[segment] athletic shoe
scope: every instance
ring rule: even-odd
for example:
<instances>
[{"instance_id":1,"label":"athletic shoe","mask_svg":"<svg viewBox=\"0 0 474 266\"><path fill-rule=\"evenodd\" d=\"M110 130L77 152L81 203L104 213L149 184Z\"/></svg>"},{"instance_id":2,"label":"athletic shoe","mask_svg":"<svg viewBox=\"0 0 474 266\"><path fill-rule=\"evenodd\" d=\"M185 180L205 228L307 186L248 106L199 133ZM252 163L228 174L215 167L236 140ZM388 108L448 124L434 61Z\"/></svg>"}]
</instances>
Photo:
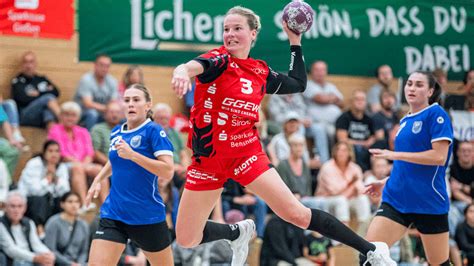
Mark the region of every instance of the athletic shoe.
<instances>
[{"instance_id":1,"label":"athletic shoe","mask_svg":"<svg viewBox=\"0 0 474 266\"><path fill-rule=\"evenodd\" d=\"M230 245L233 251L232 261L231 266L243 266L245 263L247 258L249 246L249 242L255 234L256 227L254 221L250 219L246 219L236 224L239 228L240 234L238 238L233 241L232 240Z\"/></svg>"},{"instance_id":2,"label":"athletic shoe","mask_svg":"<svg viewBox=\"0 0 474 266\"><path fill-rule=\"evenodd\" d=\"M376 247L377 248L373 251L369 251L366 255L367 259L363 265L367 265L368 262L372 266L397 266L396 262L391 259L389 249L386 243L382 242L372 242Z\"/></svg>"}]
</instances>

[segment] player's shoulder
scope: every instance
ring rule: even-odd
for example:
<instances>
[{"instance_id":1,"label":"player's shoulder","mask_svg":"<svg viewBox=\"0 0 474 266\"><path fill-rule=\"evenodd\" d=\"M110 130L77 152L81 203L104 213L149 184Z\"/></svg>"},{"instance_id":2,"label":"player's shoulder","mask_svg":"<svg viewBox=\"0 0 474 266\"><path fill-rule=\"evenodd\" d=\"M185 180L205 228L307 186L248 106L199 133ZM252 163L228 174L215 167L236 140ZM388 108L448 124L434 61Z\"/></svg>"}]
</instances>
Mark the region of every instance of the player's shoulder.
<instances>
[{"instance_id":1,"label":"player's shoulder","mask_svg":"<svg viewBox=\"0 0 474 266\"><path fill-rule=\"evenodd\" d=\"M228 55L228 53L224 46L223 46L213 49L210 50L205 53L200 55L199 58L212 58L225 55Z\"/></svg>"},{"instance_id":2,"label":"player's shoulder","mask_svg":"<svg viewBox=\"0 0 474 266\"><path fill-rule=\"evenodd\" d=\"M112 137L118 135L120 132L123 125L124 124L118 124L120 125L116 125L111 131L111 135Z\"/></svg>"},{"instance_id":3,"label":"player's shoulder","mask_svg":"<svg viewBox=\"0 0 474 266\"><path fill-rule=\"evenodd\" d=\"M153 122L155 121L151 121L146 125L147 127L147 131L148 131L152 134L158 134L162 137L167 137L167 135L165 131L162 126L157 123Z\"/></svg>"}]
</instances>

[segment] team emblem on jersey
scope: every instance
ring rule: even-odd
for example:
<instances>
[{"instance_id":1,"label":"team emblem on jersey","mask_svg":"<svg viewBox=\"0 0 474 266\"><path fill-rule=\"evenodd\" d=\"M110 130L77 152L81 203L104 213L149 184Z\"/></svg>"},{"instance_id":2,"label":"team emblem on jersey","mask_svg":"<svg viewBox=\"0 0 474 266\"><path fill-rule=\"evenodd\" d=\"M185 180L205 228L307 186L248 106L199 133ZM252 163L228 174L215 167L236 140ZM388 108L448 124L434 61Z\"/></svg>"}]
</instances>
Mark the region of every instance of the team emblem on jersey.
<instances>
[{"instance_id":1,"label":"team emblem on jersey","mask_svg":"<svg viewBox=\"0 0 474 266\"><path fill-rule=\"evenodd\" d=\"M160 132L160 136L164 138L167 137L167 136L164 130L161 130Z\"/></svg>"},{"instance_id":2,"label":"team emblem on jersey","mask_svg":"<svg viewBox=\"0 0 474 266\"><path fill-rule=\"evenodd\" d=\"M423 122L421 121L415 121L413 124L412 128L412 132L415 134L417 134L422 130L422 126Z\"/></svg>"},{"instance_id":3,"label":"team emblem on jersey","mask_svg":"<svg viewBox=\"0 0 474 266\"><path fill-rule=\"evenodd\" d=\"M437 119L437 123L439 124L443 124L444 122L444 118L441 116L440 115Z\"/></svg>"},{"instance_id":4,"label":"team emblem on jersey","mask_svg":"<svg viewBox=\"0 0 474 266\"><path fill-rule=\"evenodd\" d=\"M141 142L141 136L139 135L137 135L133 137L132 138L130 142L131 147L136 148L140 146Z\"/></svg>"}]
</instances>

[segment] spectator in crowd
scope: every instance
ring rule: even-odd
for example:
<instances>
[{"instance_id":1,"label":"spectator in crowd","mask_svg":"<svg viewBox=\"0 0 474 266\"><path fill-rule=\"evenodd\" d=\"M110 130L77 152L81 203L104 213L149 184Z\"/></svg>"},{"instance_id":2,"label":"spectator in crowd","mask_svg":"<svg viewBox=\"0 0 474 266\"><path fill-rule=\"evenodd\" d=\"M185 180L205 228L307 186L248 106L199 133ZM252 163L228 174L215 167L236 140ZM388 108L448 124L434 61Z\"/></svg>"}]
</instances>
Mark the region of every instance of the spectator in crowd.
<instances>
[{"instance_id":1,"label":"spectator in crowd","mask_svg":"<svg viewBox=\"0 0 474 266\"><path fill-rule=\"evenodd\" d=\"M386 178L390 173L391 168L389 163L386 159L382 158L379 158L371 157L371 169L365 172L364 175L365 175L364 184L367 185L372 183L378 180L382 180ZM371 205L371 210L375 211L379 206L380 205L381 197L370 197Z\"/></svg>"},{"instance_id":2,"label":"spectator in crowd","mask_svg":"<svg viewBox=\"0 0 474 266\"><path fill-rule=\"evenodd\" d=\"M317 266L336 266L335 262L336 260L335 255L335 251L333 247L331 239L323 236L316 231L312 231L310 234L305 235L305 241L304 245L303 252L304 257L312 262Z\"/></svg>"},{"instance_id":3,"label":"spectator in crowd","mask_svg":"<svg viewBox=\"0 0 474 266\"><path fill-rule=\"evenodd\" d=\"M474 204L472 203L465 208L464 212L465 220L457 226L455 238L460 250L464 253L467 259L467 265L474 265Z\"/></svg>"},{"instance_id":4,"label":"spectator in crowd","mask_svg":"<svg viewBox=\"0 0 474 266\"><path fill-rule=\"evenodd\" d=\"M399 123L399 119L397 115L394 110L394 107L396 103L396 95L392 92L388 90L383 90L380 96L381 110L374 114L372 118L374 122L374 129L377 134L376 138L379 143L378 147L382 147L388 150L389 144L389 132Z\"/></svg>"},{"instance_id":5,"label":"spectator in crowd","mask_svg":"<svg viewBox=\"0 0 474 266\"><path fill-rule=\"evenodd\" d=\"M166 219L168 227L172 233L171 234L174 241L175 235L175 231L176 221L179 204L180 194L178 190L174 185L172 181L167 179L159 178L158 181L158 189L161 197L166 208Z\"/></svg>"},{"instance_id":6,"label":"spectator in crowd","mask_svg":"<svg viewBox=\"0 0 474 266\"><path fill-rule=\"evenodd\" d=\"M86 196L88 178L94 178L102 167L98 164L93 163L94 152L90 134L86 129L77 125L81 115L81 111L80 107L77 103L69 101L61 104L60 123L52 126L48 133L48 139L54 140L58 142L60 146L60 150L64 161L67 162L71 169L71 184L72 190L79 194L82 202L84 204ZM107 179L102 184L102 189L100 195L100 201L103 202L108 194L109 183ZM95 208L94 204L90 204L91 208ZM88 208L83 205L85 211Z\"/></svg>"},{"instance_id":7,"label":"spectator in crowd","mask_svg":"<svg viewBox=\"0 0 474 266\"><path fill-rule=\"evenodd\" d=\"M104 166L108 160L108 156L110 143L110 135L111 131L116 125L120 124L122 117L123 119L124 114L123 110L118 102L112 101L106 105L106 109L104 115L105 121L97 124L92 127L91 134L92 141L94 149L94 161Z\"/></svg>"},{"instance_id":8,"label":"spectator in crowd","mask_svg":"<svg viewBox=\"0 0 474 266\"><path fill-rule=\"evenodd\" d=\"M272 214L272 218L268 222L264 235L260 258L260 265L265 266L270 266L303 265L312 265L303 255L304 235L304 230L292 224L288 223L282 219Z\"/></svg>"},{"instance_id":9,"label":"spectator in crowd","mask_svg":"<svg viewBox=\"0 0 474 266\"><path fill-rule=\"evenodd\" d=\"M55 256L41 241L38 236L34 222L24 216L26 211L27 201L25 197L18 191L10 191L7 196L5 212L4 216L0 218L0 247L9 259L14 265L31 266L39 264L46 266L53 266L55 262Z\"/></svg>"},{"instance_id":10,"label":"spectator in crowd","mask_svg":"<svg viewBox=\"0 0 474 266\"><path fill-rule=\"evenodd\" d=\"M245 217L247 217L251 214L253 214L255 218L256 229L257 233L257 237L262 238L264 233L265 227L265 220L267 213L267 206L263 200L258 197L247 190L238 183L231 179L229 179L224 185L224 189L222 195L222 211L225 217L232 210L237 210L242 212Z\"/></svg>"},{"instance_id":11,"label":"spectator in crowd","mask_svg":"<svg viewBox=\"0 0 474 266\"><path fill-rule=\"evenodd\" d=\"M11 125L8 121L8 118L2 107L0 105L0 124L2 124L3 134L7 139L0 137L0 160L3 160L6 164L8 168L9 172L9 176L13 175L18 161L19 153L19 149L23 147L23 144L17 140L14 136ZM11 182L10 177L8 180L8 184L12 183Z\"/></svg>"},{"instance_id":12,"label":"spectator in crowd","mask_svg":"<svg viewBox=\"0 0 474 266\"><path fill-rule=\"evenodd\" d=\"M285 114L290 111L296 112L301 118L300 132L305 135L312 138L314 142L314 154L319 155L320 161L323 162L329 160L328 139L325 129L321 124L313 123L312 119L308 116L307 107L302 94L290 94L282 95L272 94L268 104L268 111L272 120L278 123L281 128L285 121Z\"/></svg>"},{"instance_id":13,"label":"spectator in crowd","mask_svg":"<svg viewBox=\"0 0 474 266\"><path fill-rule=\"evenodd\" d=\"M382 109L381 104L380 97L382 92L385 91L390 90L393 80L393 75L391 67L388 65L380 65L376 70L377 84L374 84L369 90L367 95L367 99L369 106L369 111L372 113L376 113ZM395 107L399 106L397 97L397 103Z\"/></svg>"},{"instance_id":14,"label":"spectator in crowd","mask_svg":"<svg viewBox=\"0 0 474 266\"><path fill-rule=\"evenodd\" d=\"M191 159L189 154L186 150L179 132L178 132L170 126L170 121L172 114L171 108L168 104L162 103L157 103L153 109L153 120L160 125L166 133L169 139L173 145L174 150L173 154L174 168L174 174L173 181L179 189L184 183L186 176L186 170L190 163L191 163Z\"/></svg>"},{"instance_id":15,"label":"spectator in crowd","mask_svg":"<svg viewBox=\"0 0 474 266\"><path fill-rule=\"evenodd\" d=\"M474 68L464 73L463 84L459 87L457 91L447 95L443 107L447 110L468 110L474 108ZM471 100L471 105L470 103Z\"/></svg>"},{"instance_id":16,"label":"spectator in crowd","mask_svg":"<svg viewBox=\"0 0 474 266\"><path fill-rule=\"evenodd\" d=\"M117 80L109 74L109 69L111 65L112 61L110 57L104 54L101 54L96 57L94 65L94 70L84 74L79 82L74 98L75 101L81 105L83 114L82 119L87 129L91 129L95 124L103 120L103 113L105 112L107 103L118 98L118 89Z\"/></svg>"},{"instance_id":17,"label":"spectator in crowd","mask_svg":"<svg viewBox=\"0 0 474 266\"><path fill-rule=\"evenodd\" d=\"M79 195L73 192L63 194L60 200L61 207L63 211L51 217L46 224L46 236L44 241L46 245L55 255L57 265L62 265L85 266L88 258L89 238L89 225L83 220L78 217L79 211L81 205Z\"/></svg>"},{"instance_id":18,"label":"spectator in crowd","mask_svg":"<svg viewBox=\"0 0 474 266\"><path fill-rule=\"evenodd\" d=\"M25 141L24 137L23 137L19 127L20 125L20 119L17 106L15 101L12 99L3 100L3 98L0 94L0 109L2 109L0 113L4 112L4 114L0 114L0 117L6 115L9 123L11 125L12 129L12 136L14 140L20 143L24 143Z\"/></svg>"},{"instance_id":19,"label":"spectator in crowd","mask_svg":"<svg viewBox=\"0 0 474 266\"><path fill-rule=\"evenodd\" d=\"M3 214L3 210L5 206L5 202L7 194L9 190L9 186L10 176L8 170L4 161L0 159L0 216L4 215Z\"/></svg>"},{"instance_id":20,"label":"spectator in crowd","mask_svg":"<svg viewBox=\"0 0 474 266\"><path fill-rule=\"evenodd\" d=\"M53 140L49 140L44 143L42 153L38 156L34 157L28 161L21 174L18 184L18 188L27 198L27 211L26 215L34 221L37 226L38 233L41 237L44 233L44 225L49 217L59 212L59 201L62 195L70 191L69 175L68 168L61 158L59 144Z\"/></svg>"},{"instance_id":21,"label":"spectator in crowd","mask_svg":"<svg viewBox=\"0 0 474 266\"><path fill-rule=\"evenodd\" d=\"M365 112L367 104L365 91L359 90L354 90L352 96L350 109L341 115L336 122L336 134L338 142L347 142L352 145L353 145L355 154L355 159L357 163L364 171L370 169L370 155L368 150L376 141L376 133L379 137L384 129L379 129L379 133L375 131L373 119L368 116Z\"/></svg>"},{"instance_id":22,"label":"spectator in crowd","mask_svg":"<svg viewBox=\"0 0 474 266\"><path fill-rule=\"evenodd\" d=\"M282 132L274 136L268 145L268 149L269 157L273 165L277 166L283 160L288 159L290 152L290 146L288 142L288 138L293 134L298 132L301 124L301 119L299 115L295 112L289 111L285 116ZM310 159L309 151L306 145L303 156L304 161L310 166L311 170L320 167L320 162L318 158Z\"/></svg>"},{"instance_id":23,"label":"spectator in crowd","mask_svg":"<svg viewBox=\"0 0 474 266\"><path fill-rule=\"evenodd\" d=\"M55 122L59 114L60 109L57 99L59 96L59 92L56 86L45 76L41 76L36 72L37 62L36 56L32 51L28 51L23 54L22 61L22 72L15 77L11 83L11 95L18 107L20 115L20 124L27 126L31 126L44 128L49 127Z\"/></svg>"},{"instance_id":24,"label":"spectator in crowd","mask_svg":"<svg viewBox=\"0 0 474 266\"><path fill-rule=\"evenodd\" d=\"M450 182L452 201L452 203L461 213L467 205L473 203L473 194L472 187L474 184L474 163L472 157L474 152L474 148L472 143L467 141L462 141L464 142L459 142L457 152L457 159L454 160L450 167Z\"/></svg>"},{"instance_id":25,"label":"spectator in crowd","mask_svg":"<svg viewBox=\"0 0 474 266\"><path fill-rule=\"evenodd\" d=\"M308 104L308 115L312 118L314 123L322 125L325 129L332 143L334 142L335 130L334 124L336 120L342 113L341 108L343 108L343 95L337 88L335 85L327 81L328 70L327 65L324 61L316 61L311 66L310 75L310 79L308 80L306 89L303 94Z\"/></svg>"},{"instance_id":26,"label":"spectator in crowd","mask_svg":"<svg viewBox=\"0 0 474 266\"><path fill-rule=\"evenodd\" d=\"M144 85L144 76L143 71L140 66L136 65L132 65L127 68L127 69L122 78L122 82L120 83L118 87L118 91L119 97L123 97L125 91L130 85L135 84L139 84Z\"/></svg>"},{"instance_id":27,"label":"spectator in crowd","mask_svg":"<svg viewBox=\"0 0 474 266\"><path fill-rule=\"evenodd\" d=\"M303 158L304 152L306 148L306 141L304 137L298 133L294 133L287 139L290 147L290 154L288 158L281 161L276 169L287 186L293 193L306 207L314 208L325 209L323 199L314 197L314 191L312 191L313 184L312 186L313 179L310 173L310 170Z\"/></svg>"},{"instance_id":28,"label":"spectator in crowd","mask_svg":"<svg viewBox=\"0 0 474 266\"><path fill-rule=\"evenodd\" d=\"M332 149L332 159L327 162L322 166L318 175L318 185L316 195L320 197L324 197L329 210L333 210L336 217L341 221L348 224L350 220L350 210L353 209L355 211L359 225L359 232L366 228L362 227L368 222L371 216L370 207L370 202L367 196L363 194L364 189L362 169L355 163L351 145L346 142L337 142Z\"/></svg>"},{"instance_id":29,"label":"spectator in crowd","mask_svg":"<svg viewBox=\"0 0 474 266\"><path fill-rule=\"evenodd\" d=\"M474 69L471 69L465 73L465 76L463 80L464 87L463 85L464 92L466 96L466 101L465 105L466 105L465 109L470 111L474 110Z\"/></svg>"}]
</instances>

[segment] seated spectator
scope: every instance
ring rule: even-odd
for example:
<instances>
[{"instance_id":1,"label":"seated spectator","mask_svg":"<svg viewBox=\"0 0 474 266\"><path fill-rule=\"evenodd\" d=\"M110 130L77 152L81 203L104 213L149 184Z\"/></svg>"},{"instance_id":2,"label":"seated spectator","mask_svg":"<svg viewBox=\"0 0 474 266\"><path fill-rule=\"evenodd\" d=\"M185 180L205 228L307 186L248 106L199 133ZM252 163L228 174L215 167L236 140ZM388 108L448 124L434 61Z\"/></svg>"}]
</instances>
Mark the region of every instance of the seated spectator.
<instances>
[{"instance_id":1,"label":"seated spectator","mask_svg":"<svg viewBox=\"0 0 474 266\"><path fill-rule=\"evenodd\" d=\"M13 137L17 142L24 143L25 141L24 137L23 137L19 127L20 125L20 120L17 106L14 100L10 99L4 100L0 94L0 109L2 109L5 113L1 115L0 116L6 115L10 124L12 128Z\"/></svg>"},{"instance_id":2,"label":"seated spectator","mask_svg":"<svg viewBox=\"0 0 474 266\"><path fill-rule=\"evenodd\" d=\"M363 194L364 189L362 169L358 165L353 162L353 153L350 144L344 142L340 142L335 144L332 151L332 159L327 162L322 166L318 175L318 186L315 196L324 197L329 210L333 212L336 217L341 221L348 224L350 219L350 210L353 209L355 211L359 225L365 225L371 217L370 206L370 202L367 196ZM345 200L341 204L341 198ZM366 228L358 228L361 230Z\"/></svg>"},{"instance_id":3,"label":"seated spectator","mask_svg":"<svg viewBox=\"0 0 474 266\"><path fill-rule=\"evenodd\" d=\"M391 67L387 65L380 65L376 70L377 84L374 84L368 91L367 96L367 100L369 107L370 113L375 113L379 112L382 108L380 99L382 91L390 91L391 86L393 82L393 75ZM400 100L398 96L396 99L396 103L393 109L398 110L400 106Z\"/></svg>"},{"instance_id":4,"label":"seated spectator","mask_svg":"<svg viewBox=\"0 0 474 266\"><path fill-rule=\"evenodd\" d=\"M37 234L34 222L24 216L27 204L26 199L19 191L10 191L7 196L5 212L4 216L0 218L0 247L6 255L9 261L14 265L25 265L32 266L38 264L48 266L53 266L55 262L55 255L42 243Z\"/></svg>"},{"instance_id":5,"label":"seated spectator","mask_svg":"<svg viewBox=\"0 0 474 266\"><path fill-rule=\"evenodd\" d=\"M79 84L75 94L74 99L82 108L82 120L86 128L90 130L96 123L103 121L103 114L105 111L107 103L118 98L118 89L117 80L108 73L112 62L110 57L104 54L101 54L96 57L94 65L94 71L90 71L83 75L79 82Z\"/></svg>"},{"instance_id":6,"label":"seated spectator","mask_svg":"<svg viewBox=\"0 0 474 266\"><path fill-rule=\"evenodd\" d=\"M378 180L381 180L387 177L390 173L391 167L389 163L386 159L380 158L371 157L371 169L365 172L364 175L365 175L364 184L367 185L372 183ZM371 202L371 210L375 211L376 210L377 210L381 202L381 197L376 198L376 197L371 196L373 197L369 197L369 198Z\"/></svg>"},{"instance_id":7,"label":"seated spectator","mask_svg":"<svg viewBox=\"0 0 474 266\"><path fill-rule=\"evenodd\" d=\"M0 138L0 160L3 160L6 164L8 168L9 172L9 176L13 175L17 164L18 163L19 151L24 145L16 139L12 130L12 128L8 121L8 118L2 107L0 105L0 124L2 124L3 134L6 138ZM11 181L10 176L8 179L8 185Z\"/></svg>"},{"instance_id":8,"label":"seated spectator","mask_svg":"<svg viewBox=\"0 0 474 266\"><path fill-rule=\"evenodd\" d=\"M393 129L395 125L399 124L399 120L400 120L394 110L394 107L396 103L396 96L392 91L384 90L381 94L380 99L381 107L380 111L374 114L372 118L374 122L374 129L377 135L376 137L378 144L377 146L381 148L388 149L389 147L389 132Z\"/></svg>"},{"instance_id":9,"label":"seated spectator","mask_svg":"<svg viewBox=\"0 0 474 266\"><path fill-rule=\"evenodd\" d=\"M224 189L222 193L222 211L224 216L228 217L228 213L233 210L237 210L243 213L244 216L247 217L251 214L253 214L255 218L256 229L257 233L257 237L262 238L265 228L265 220L267 213L267 206L265 202L260 198L250 192L243 187L238 183L231 179L227 179L229 180L224 184Z\"/></svg>"},{"instance_id":10,"label":"seated spectator","mask_svg":"<svg viewBox=\"0 0 474 266\"><path fill-rule=\"evenodd\" d=\"M59 114L60 109L57 99L59 96L59 92L56 86L45 76L38 75L36 71L37 63L36 56L33 52L29 51L24 53L22 59L22 72L15 77L11 83L11 95L18 107L20 115L20 125L44 128L49 128L56 120Z\"/></svg>"},{"instance_id":11,"label":"seated spectator","mask_svg":"<svg viewBox=\"0 0 474 266\"><path fill-rule=\"evenodd\" d=\"M445 100L444 107L447 110L469 110L474 108L474 68L464 73L463 83L456 92L451 94L447 95Z\"/></svg>"},{"instance_id":12,"label":"seated spectator","mask_svg":"<svg viewBox=\"0 0 474 266\"><path fill-rule=\"evenodd\" d=\"M332 243L331 239L323 236L315 231L311 231L309 234L305 235L305 241L303 250L303 254L305 258L314 263L314 265L323 266L335 266L335 260L336 262L335 253Z\"/></svg>"},{"instance_id":13,"label":"seated spectator","mask_svg":"<svg viewBox=\"0 0 474 266\"><path fill-rule=\"evenodd\" d=\"M464 253L467 259L467 265L474 265L474 204L470 203L465 209L464 212L465 220L457 226L456 231L455 238L460 250Z\"/></svg>"},{"instance_id":14,"label":"seated spectator","mask_svg":"<svg viewBox=\"0 0 474 266\"><path fill-rule=\"evenodd\" d=\"M9 181L11 180L8 170L4 161L0 159L0 216L4 215L3 214L3 210L5 206L5 202L7 194L9 190L9 185L10 185Z\"/></svg>"},{"instance_id":15,"label":"seated spectator","mask_svg":"<svg viewBox=\"0 0 474 266\"><path fill-rule=\"evenodd\" d=\"M158 187L159 193L164 202L166 206L166 219L168 227L172 233L173 239L175 238L175 230L178 208L179 206L180 194L177 188L173 185L172 180L162 179L164 178L158 178Z\"/></svg>"},{"instance_id":16,"label":"seated spectator","mask_svg":"<svg viewBox=\"0 0 474 266\"><path fill-rule=\"evenodd\" d=\"M287 139L290 147L290 154L288 158L280 162L276 169L284 182L295 196L306 206L311 208L326 209L322 198L318 198L314 197L314 193L312 190L312 177L308 165L303 159L304 152L306 148L306 141L304 137L298 133L294 133Z\"/></svg>"},{"instance_id":17,"label":"seated spectator","mask_svg":"<svg viewBox=\"0 0 474 266\"><path fill-rule=\"evenodd\" d=\"M474 185L474 163L472 157L474 153L474 149L473 144L467 141L458 143L457 156L457 160L455 159L451 165L449 173L450 173L450 185L451 189L452 203L461 213L467 205L473 203L473 193L472 188Z\"/></svg>"},{"instance_id":18,"label":"seated spectator","mask_svg":"<svg viewBox=\"0 0 474 266\"><path fill-rule=\"evenodd\" d=\"M59 124L54 125L48 132L48 139L54 140L58 142L60 146L61 155L65 163L68 162L71 170L71 186L73 191L79 195L83 204L85 201L88 185L88 178L92 178L96 176L101 169L101 165L93 163L94 152L91 139L88 130L77 125L81 114L81 110L78 104L74 102L66 102L61 105ZM109 185L108 180L104 180L99 197L102 203L108 194ZM94 204L90 204L91 208L95 208Z\"/></svg>"},{"instance_id":19,"label":"seated spectator","mask_svg":"<svg viewBox=\"0 0 474 266\"><path fill-rule=\"evenodd\" d=\"M91 134L92 141L94 149L94 161L104 166L108 160L108 156L110 145L110 138L111 130L120 123L124 115L123 110L118 102L113 101L106 104L106 110L104 114L105 122L99 123L92 127Z\"/></svg>"},{"instance_id":20,"label":"seated spectator","mask_svg":"<svg viewBox=\"0 0 474 266\"><path fill-rule=\"evenodd\" d=\"M314 154L319 155L320 161L323 162L329 160L329 156L328 137L324 127L320 124L314 123L308 115L307 107L302 94L293 94L279 95L275 94L270 97L268 105L268 110L271 120L275 121L281 128L285 121L285 115L290 111L297 113L301 119L300 133L313 139L314 143Z\"/></svg>"},{"instance_id":21,"label":"seated spectator","mask_svg":"<svg viewBox=\"0 0 474 266\"><path fill-rule=\"evenodd\" d=\"M263 239L260 257L260 265L265 266L269 266L304 265L311 265L310 261L303 257L304 234L304 230L296 226L285 221L276 215L272 215L267 224Z\"/></svg>"},{"instance_id":22,"label":"seated spectator","mask_svg":"<svg viewBox=\"0 0 474 266\"><path fill-rule=\"evenodd\" d=\"M144 79L143 70L137 65L132 65L127 68L127 69L122 78L122 80L118 87L118 93L119 97L123 97L125 91L130 85L135 84L139 84L144 85Z\"/></svg>"},{"instance_id":23,"label":"seated spectator","mask_svg":"<svg viewBox=\"0 0 474 266\"><path fill-rule=\"evenodd\" d=\"M279 162L288 158L290 154L290 147L288 141L289 136L293 134L298 132L301 124L300 116L294 112L288 112L285 117L283 128L282 132L274 136L270 142L267 147L270 159L273 165L278 166ZM304 160L309 166L312 169L318 168L320 166L320 162L318 158L310 159L309 151L306 145L303 155Z\"/></svg>"},{"instance_id":24,"label":"seated spectator","mask_svg":"<svg viewBox=\"0 0 474 266\"><path fill-rule=\"evenodd\" d=\"M118 263L118 266L146 266L147 264L147 259L144 253L143 252L135 243L128 240L128 241Z\"/></svg>"},{"instance_id":25,"label":"seated spectator","mask_svg":"<svg viewBox=\"0 0 474 266\"><path fill-rule=\"evenodd\" d=\"M183 185L186 177L186 168L190 165L191 161L190 156L185 147L182 139L177 131L173 129L170 125L170 121L172 113L171 107L167 104L163 103L159 103L154 106L153 111L153 118L154 122L160 124L163 129L166 133L170 141L173 145L174 150L173 154L174 168L174 174L173 181L175 185L179 188Z\"/></svg>"},{"instance_id":26,"label":"seated spectator","mask_svg":"<svg viewBox=\"0 0 474 266\"><path fill-rule=\"evenodd\" d=\"M55 255L57 265L86 265L89 249L89 225L83 220L78 217L79 210L81 205L79 196L71 191L61 196L60 201L62 212L51 217L46 224L46 236L44 241L46 245Z\"/></svg>"},{"instance_id":27,"label":"seated spectator","mask_svg":"<svg viewBox=\"0 0 474 266\"><path fill-rule=\"evenodd\" d=\"M42 236L44 233L44 225L49 217L59 212L59 200L61 196L70 191L69 176L67 165L61 162L60 148L58 143L53 140L49 140L44 143L42 153L38 156L34 157L28 161L21 174L18 184L18 189L27 197L28 201L26 216L32 219L37 226L39 235Z\"/></svg>"},{"instance_id":28,"label":"seated spectator","mask_svg":"<svg viewBox=\"0 0 474 266\"><path fill-rule=\"evenodd\" d=\"M335 85L326 80L328 75L327 64L323 61L316 61L311 66L310 75L310 79L308 80L307 87L303 94L306 100L308 107L308 115L313 119L313 123L318 124L324 127L332 144L334 143L335 131L334 125L337 119L341 114L344 103L342 94Z\"/></svg>"},{"instance_id":29,"label":"seated spectator","mask_svg":"<svg viewBox=\"0 0 474 266\"><path fill-rule=\"evenodd\" d=\"M380 136L383 129L378 129L379 133L375 131L374 122L365 112L367 104L365 91L355 90L352 95L350 110L347 111L338 118L336 122L336 136L338 142L346 142L354 146L355 158L358 165L365 171L370 169L370 155L368 150L376 141L376 135Z\"/></svg>"}]
</instances>

